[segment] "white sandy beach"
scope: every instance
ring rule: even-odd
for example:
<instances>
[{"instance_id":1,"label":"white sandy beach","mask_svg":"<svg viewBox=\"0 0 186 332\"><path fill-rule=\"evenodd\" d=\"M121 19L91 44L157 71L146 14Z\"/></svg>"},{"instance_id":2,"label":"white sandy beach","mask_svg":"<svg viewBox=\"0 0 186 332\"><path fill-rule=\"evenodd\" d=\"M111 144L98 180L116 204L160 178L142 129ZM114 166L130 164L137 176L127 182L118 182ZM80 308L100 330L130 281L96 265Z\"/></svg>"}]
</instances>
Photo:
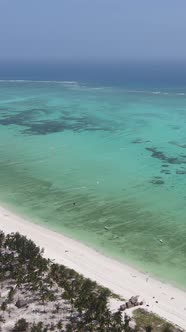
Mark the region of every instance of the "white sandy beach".
<instances>
[{"instance_id":1,"label":"white sandy beach","mask_svg":"<svg viewBox=\"0 0 186 332\"><path fill-rule=\"evenodd\" d=\"M127 299L132 296L139 295L141 300L145 302L144 308L152 311L157 314L182 328L186 329L186 292L167 284L154 279L138 271L133 268L118 262L108 257L106 257L79 242L50 230L30 222L0 206L0 229L7 233L18 231L22 234L33 240L36 244L45 249L45 256L51 259L55 259L55 261L75 270L87 277L110 289L116 293Z\"/></svg>"}]
</instances>

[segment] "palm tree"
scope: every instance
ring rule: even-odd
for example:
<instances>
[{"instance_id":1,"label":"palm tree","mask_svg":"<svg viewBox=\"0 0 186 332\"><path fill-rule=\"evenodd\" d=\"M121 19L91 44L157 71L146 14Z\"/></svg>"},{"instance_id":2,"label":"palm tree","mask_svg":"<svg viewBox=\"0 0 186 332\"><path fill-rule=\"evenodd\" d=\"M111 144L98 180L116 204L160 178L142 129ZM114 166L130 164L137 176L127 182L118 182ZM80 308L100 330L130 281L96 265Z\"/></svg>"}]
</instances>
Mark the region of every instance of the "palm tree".
<instances>
[{"instance_id":1,"label":"palm tree","mask_svg":"<svg viewBox=\"0 0 186 332\"><path fill-rule=\"evenodd\" d=\"M29 323L28 325L28 323L25 319L21 318L23 319L19 319L16 323L13 330L15 332L23 332L27 331Z\"/></svg>"},{"instance_id":2,"label":"palm tree","mask_svg":"<svg viewBox=\"0 0 186 332\"><path fill-rule=\"evenodd\" d=\"M1 306L1 310L4 311L6 311L7 307L7 303L5 302L6 301L2 302Z\"/></svg>"},{"instance_id":3,"label":"palm tree","mask_svg":"<svg viewBox=\"0 0 186 332\"><path fill-rule=\"evenodd\" d=\"M31 332L47 332L47 328L43 327L43 322L40 322L36 324L35 322L34 322L31 328Z\"/></svg>"},{"instance_id":4,"label":"palm tree","mask_svg":"<svg viewBox=\"0 0 186 332\"><path fill-rule=\"evenodd\" d=\"M0 231L0 247L1 249L3 245L5 240L5 236L4 232Z\"/></svg>"}]
</instances>

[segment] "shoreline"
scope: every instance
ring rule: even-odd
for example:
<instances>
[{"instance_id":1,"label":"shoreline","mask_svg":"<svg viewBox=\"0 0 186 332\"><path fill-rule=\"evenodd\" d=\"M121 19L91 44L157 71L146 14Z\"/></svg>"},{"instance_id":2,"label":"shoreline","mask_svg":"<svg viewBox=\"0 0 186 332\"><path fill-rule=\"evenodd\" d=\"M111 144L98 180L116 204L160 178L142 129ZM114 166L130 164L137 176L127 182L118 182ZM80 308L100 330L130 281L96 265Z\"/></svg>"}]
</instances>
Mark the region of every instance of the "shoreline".
<instances>
[{"instance_id":1,"label":"shoreline","mask_svg":"<svg viewBox=\"0 0 186 332\"><path fill-rule=\"evenodd\" d=\"M16 232L17 231L21 234L26 236L34 241L38 245L45 250L44 256L48 258L53 259L58 263L73 269L101 285L108 288L115 293L125 298L129 298L132 296L139 295L141 300L145 302L144 308L177 325L182 328L186 329L186 292L167 283L162 282L152 278L145 273L139 271L134 268L99 253L95 250L73 239L39 225L33 223L1 206L0 207L0 229L6 233Z\"/></svg>"}]
</instances>

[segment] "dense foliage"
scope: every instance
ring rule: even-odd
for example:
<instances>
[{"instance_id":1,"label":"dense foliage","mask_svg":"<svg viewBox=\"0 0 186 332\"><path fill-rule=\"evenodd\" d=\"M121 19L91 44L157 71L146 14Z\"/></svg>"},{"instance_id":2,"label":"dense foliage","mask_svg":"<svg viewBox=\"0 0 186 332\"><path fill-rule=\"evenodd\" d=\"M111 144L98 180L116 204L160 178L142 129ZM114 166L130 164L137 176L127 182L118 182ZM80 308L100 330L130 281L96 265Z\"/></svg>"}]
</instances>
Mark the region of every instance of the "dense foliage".
<instances>
[{"instance_id":1,"label":"dense foliage","mask_svg":"<svg viewBox=\"0 0 186 332\"><path fill-rule=\"evenodd\" d=\"M51 301L55 301L55 297L54 286L61 290L60 297L69 303L69 318L68 322L64 322L62 318L54 325L46 326L44 322L34 323L36 322L28 322L23 318L18 320L15 325L13 331L21 331L42 332L51 330L56 331L92 332L95 331L100 332L104 332L108 331L113 332L123 332L139 331L139 329L130 327L130 320L126 315L124 320L120 310L112 314L109 308L108 301L112 294L108 289L101 287L89 279L87 279L73 270L61 265L56 264L48 260L43 257L43 251L31 241L17 233L5 235L1 231L0 236L0 283L7 279L11 279L15 280L16 288L26 287L31 291L39 293L40 301L44 304ZM8 303L11 303L14 297L15 288L11 288L8 295L8 301L1 304L1 311L4 312ZM151 326L146 326L143 331L152 331ZM55 311L56 313L60 310L57 303Z\"/></svg>"}]
</instances>

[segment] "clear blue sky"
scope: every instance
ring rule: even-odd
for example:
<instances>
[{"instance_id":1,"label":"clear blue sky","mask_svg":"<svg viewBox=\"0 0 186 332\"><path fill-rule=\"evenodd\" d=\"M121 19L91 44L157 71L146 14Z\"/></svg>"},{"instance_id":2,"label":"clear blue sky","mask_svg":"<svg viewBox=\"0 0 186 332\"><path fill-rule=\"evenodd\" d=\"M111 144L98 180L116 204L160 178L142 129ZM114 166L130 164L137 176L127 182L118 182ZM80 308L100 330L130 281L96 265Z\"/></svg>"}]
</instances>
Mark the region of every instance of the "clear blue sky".
<instances>
[{"instance_id":1,"label":"clear blue sky","mask_svg":"<svg viewBox=\"0 0 186 332\"><path fill-rule=\"evenodd\" d=\"M182 59L186 58L186 0L0 0L0 59L66 59L109 60L114 59L123 60L131 58L136 59Z\"/></svg>"}]
</instances>

